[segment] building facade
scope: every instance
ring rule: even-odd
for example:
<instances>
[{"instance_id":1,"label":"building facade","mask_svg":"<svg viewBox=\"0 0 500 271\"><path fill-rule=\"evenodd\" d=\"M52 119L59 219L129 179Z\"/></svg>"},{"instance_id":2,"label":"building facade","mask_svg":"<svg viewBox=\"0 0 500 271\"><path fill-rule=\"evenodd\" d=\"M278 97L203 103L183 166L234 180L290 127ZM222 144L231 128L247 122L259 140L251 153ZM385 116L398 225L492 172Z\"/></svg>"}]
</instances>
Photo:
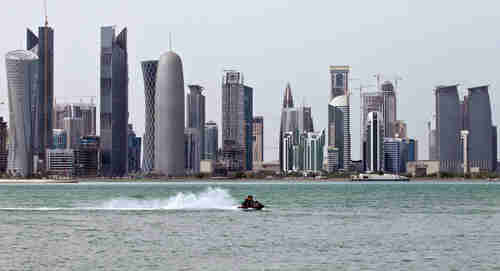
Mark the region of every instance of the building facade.
<instances>
[{"instance_id":1,"label":"building facade","mask_svg":"<svg viewBox=\"0 0 500 271\"><path fill-rule=\"evenodd\" d=\"M54 31L46 21L45 26L38 27L38 37L29 29L27 29L27 49L38 56L38 78L36 91L33 94L32 100L34 113L33 124L33 153L38 160L44 161L46 150L52 147L53 114L54 94Z\"/></svg>"},{"instance_id":2,"label":"building facade","mask_svg":"<svg viewBox=\"0 0 500 271\"><path fill-rule=\"evenodd\" d=\"M253 110L253 88L244 85L243 73L236 71L226 71L223 77L222 84L222 147L225 159L227 164L231 164L230 168L237 171L242 170L252 170L253 164L253 134L252 130Z\"/></svg>"},{"instance_id":3,"label":"building facade","mask_svg":"<svg viewBox=\"0 0 500 271\"><path fill-rule=\"evenodd\" d=\"M152 61L145 61L141 62L141 66L142 70L144 83L145 105L145 132L143 138L143 171L147 173L151 172L154 168L155 136L155 111L156 81L156 76L158 67L158 63L157 59Z\"/></svg>"},{"instance_id":4,"label":"building facade","mask_svg":"<svg viewBox=\"0 0 500 271\"><path fill-rule=\"evenodd\" d=\"M459 157L460 123L460 105L457 85L451 86L440 86L435 89L436 107L436 151L437 157L440 162L441 172L458 172L461 164Z\"/></svg>"},{"instance_id":5,"label":"building facade","mask_svg":"<svg viewBox=\"0 0 500 271\"><path fill-rule=\"evenodd\" d=\"M201 130L197 128L185 128L185 139L184 143L185 149L185 160L186 158L185 164L186 174L189 175L199 174L201 165L201 142L202 138L200 132Z\"/></svg>"},{"instance_id":6,"label":"building facade","mask_svg":"<svg viewBox=\"0 0 500 271\"><path fill-rule=\"evenodd\" d=\"M191 158L185 157L190 161L195 164L189 164L189 170L190 174L198 174L200 171L200 163L203 157L205 147L204 146L205 142L204 138L205 134L204 132L205 126L205 97L203 93L204 88L199 85L189 85L190 92L186 95L187 105L187 129L196 129L197 131L190 132L195 138L194 142L195 144L191 146L197 149L192 151L189 154L196 156ZM186 152L186 156L189 155Z\"/></svg>"},{"instance_id":7,"label":"building facade","mask_svg":"<svg viewBox=\"0 0 500 271\"><path fill-rule=\"evenodd\" d=\"M262 163L264 160L264 120L262 116L258 116L254 117L252 122L253 138L253 162L256 163Z\"/></svg>"},{"instance_id":8,"label":"building facade","mask_svg":"<svg viewBox=\"0 0 500 271\"><path fill-rule=\"evenodd\" d=\"M385 133L385 137L395 138L394 132L395 130L394 125L397 119L397 104L396 95L395 91L394 86L391 81L387 81L382 84L381 88L383 95L384 103L383 116L385 124L384 125Z\"/></svg>"},{"instance_id":9,"label":"building facade","mask_svg":"<svg viewBox=\"0 0 500 271\"><path fill-rule=\"evenodd\" d=\"M330 66L331 83L330 94L330 99L328 107L328 145L339 149L339 161L338 168L345 171L351 171L351 121L349 95L349 78L350 66Z\"/></svg>"},{"instance_id":10,"label":"building facade","mask_svg":"<svg viewBox=\"0 0 500 271\"><path fill-rule=\"evenodd\" d=\"M5 173L7 169L8 153L8 128L7 123L8 122L4 121L3 117L0 117L0 173Z\"/></svg>"},{"instance_id":11,"label":"building facade","mask_svg":"<svg viewBox=\"0 0 500 271\"><path fill-rule=\"evenodd\" d=\"M383 150L384 142L384 133L383 128L384 122L382 113L374 111L368 114L368 120L366 128L367 131L366 148L364 160L366 164L366 170L370 172L379 172L384 170L384 148Z\"/></svg>"},{"instance_id":12,"label":"building facade","mask_svg":"<svg viewBox=\"0 0 500 271\"><path fill-rule=\"evenodd\" d=\"M204 138L205 142L204 145L205 150L204 148L203 160L217 160L218 146L218 133L219 133L217 124L212 121L210 121L205 124L204 134L205 132Z\"/></svg>"},{"instance_id":13,"label":"building facade","mask_svg":"<svg viewBox=\"0 0 500 271\"><path fill-rule=\"evenodd\" d=\"M34 147L33 132L36 125L33 119L35 113L32 109L34 104L33 97L37 91L38 85L38 56L30 51L17 50L7 53L5 57L7 77L9 108L9 140L8 147L9 151L8 156L7 170L10 175L25 177L30 176L33 172L33 163Z\"/></svg>"},{"instance_id":14,"label":"building facade","mask_svg":"<svg viewBox=\"0 0 500 271\"><path fill-rule=\"evenodd\" d=\"M137 137L132 124L129 124L128 127L128 173L136 173L141 171L141 153L142 141L141 137Z\"/></svg>"},{"instance_id":15,"label":"building facade","mask_svg":"<svg viewBox=\"0 0 500 271\"><path fill-rule=\"evenodd\" d=\"M406 168L408 153L406 144L404 144L403 140L398 138L384 138L384 164L385 172L387 172L398 175L406 172Z\"/></svg>"},{"instance_id":16,"label":"building facade","mask_svg":"<svg viewBox=\"0 0 500 271\"><path fill-rule=\"evenodd\" d=\"M185 114L185 106L184 87L183 68L181 59L175 52L169 51L160 56L157 73L156 84L155 115L155 139L154 150L155 148L154 161L155 171L161 174L169 176L185 176L185 150L184 146Z\"/></svg>"},{"instance_id":17,"label":"building facade","mask_svg":"<svg viewBox=\"0 0 500 271\"><path fill-rule=\"evenodd\" d=\"M102 162L102 172L103 176L113 177L124 176L128 173L128 157L127 137L128 127L128 61L127 38L127 28L123 29L117 36L115 26L101 27L100 92L100 119Z\"/></svg>"},{"instance_id":18,"label":"building facade","mask_svg":"<svg viewBox=\"0 0 500 271\"><path fill-rule=\"evenodd\" d=\"M55 104L54 109L54 116L53 114L54 123L53 125L54 129L64 129L64 119L69 118L82 119L82 125L80 134L85 135L96 135L96 122L97 118L96 111L96 106L93 102L89 103L61 103Z\"/></svg>"}]
</instances>

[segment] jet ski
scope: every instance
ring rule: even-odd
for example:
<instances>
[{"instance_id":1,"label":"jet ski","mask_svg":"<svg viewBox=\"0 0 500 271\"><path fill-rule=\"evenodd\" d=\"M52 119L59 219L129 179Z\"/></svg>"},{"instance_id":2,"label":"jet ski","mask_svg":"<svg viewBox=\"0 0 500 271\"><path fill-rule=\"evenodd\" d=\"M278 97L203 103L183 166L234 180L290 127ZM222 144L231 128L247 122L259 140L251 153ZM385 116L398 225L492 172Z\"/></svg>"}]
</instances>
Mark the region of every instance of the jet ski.
<instances>
[{"instance_id":1,"label":"jet ski","mask_svg":"<svg viewBox=\"0 0 500 271\"><path fill-rule=\"evenodd\" d=\"M242 202L242 203L238 208L244 211L257 211L262 210L265 206L259 202L258 201L254 201L252 196L250 195L249 195L246 200Z\"/></svg>"}]
</instances>

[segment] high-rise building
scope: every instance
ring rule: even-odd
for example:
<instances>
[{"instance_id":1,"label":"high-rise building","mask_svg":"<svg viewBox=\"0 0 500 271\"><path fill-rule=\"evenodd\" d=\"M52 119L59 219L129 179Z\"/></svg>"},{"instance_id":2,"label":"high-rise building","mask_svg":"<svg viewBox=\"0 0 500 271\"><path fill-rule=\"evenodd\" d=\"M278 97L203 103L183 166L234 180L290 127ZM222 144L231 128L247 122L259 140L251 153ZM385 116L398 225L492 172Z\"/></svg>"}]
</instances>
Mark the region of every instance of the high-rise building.
<instances>
[{"instance_id":1,"label":"high-rise building","mask_svg":"<svg viewBox=\"0 0 500 271\"><path fill-rule=\"evenodd\" d=\"M38 85L32 97L34 115L32 137L33 135L33 153L37 159L44 160L45 156L46 150L52 147L53 114L54 94L54 30L48 26L47 20L44 26L38 27L38 37L29 29L27 29L27 50L31 51L38 56Z\"/></svg>"},{"instance_id":2,"label":"high-rise building","mask_svg":"<svg viewBox=\"0 0 500 271\"><path fill-rule=\"evenodd\" d=\"M17 50L7 53L5 57L8 87L9 111L9 149L7 170L12 175L25 177L30 176L33 172L33 156L34 152L33 147L34 143L33 138L33 132L35 124L33 120L33 113L32 109L35 103L32 99L38 88L38 71L39 67L38 62L38 56L30 51Z\"/></svg>"},{"instance_id":3,"label":"high-rise building","mask_svg":"<svg viewBox=\"0 0 500 271\"><path fill-rule=\"evenodd\" d=\"M82 124L80 133L83 135L96 135L96 106L93 102L87 103L82 102L78 103L59 103L54 105L54 123L53 125L54 129L64 129L64 118L75 118L82 119Z\"/></svg>"},{"instance_id":4,"label":"high-rise building","mask_svg":"<svg viewBox=\"0 0 500 271\"><path fill-rule=\"evenodd\" d=\"M407 161L418 161L418 141L415 139L410 138L406 138L402 140L404 141L403 142L408 145L407 146L408 153L408 157Z\"/></svg>"},{"instance_id":5,"label":"high-rise building","mask_svg":"<svg viewBox=\"0 0 500 271\"><path fill-rule=\"evenodd\" d=\"M301 167L303 171L308 172L315 173L319 173L323 166L324 153L325 139L325 131L323 131L318 133L312 132L303 133L301 136L301 143L299 148L303 153L302 163Z\"/></svg>"},{"instance_id":6,"label":"high-rise building","mask_svg":"<svg viewBox=\"0 0 500 271\"><path fill-rule=\"evenodd\" d=\"M123 176L127 174L128 158L127 138L128 126L128 61L127 38L127 28L124 29L116 36L116 26L101 27L100 92L100 118L102 162L102 176Z\"/></svg>"},{"instance_id":7,"label":"high-rise building","mask_svg":"<svg viewBox=\"0 0 500 271\"><path fill-rule=\"evenodd\" d=\"M408 154L407 146L402 139L398 138L384 138L384 165L385 171L390 173L397 174L401 174L406 172L406 166Z\"/></svg>"},{"instance_id":8,"label":"high-rise building","mask_svg":"<svg viewBox=\"0 0 500 271\"><path fill-rule=\"evenodd\" d=\"M142 141L140 137L137 137L132 124L128 124L128 172L130 173L139 172L141 169L141 141Z\"/></svg>"},{"instance_id":9,"label":"high-rise building","mask_svg":"<svg viewBox=\"0 0 500 271\"><path fill-rule=\"evenodd\" d=\"M80 139L84 134L82 133L83 129L82 130L83 124L83 119L81 118L66 117L65 119L64 117L64 129L66 133L67 137L67 143L66 147L70 149L77 149L79 145L80 141Z\"/></svg>"},{"instance_id":10,"label":"high-rise building","mask_svg":"<svg viewBox=\"0 0 500 271\"><path fill-rule=\"evenodd\" d=\"M384 144L383 140L384 136L382 128L384 124L384 121L381 113L376 111L368 113L368 120L366 128L367 132L366 149L366 155L364 160L366 163L366 170L370 172L378 172L384 170L384 150L383 148Z\"/></svg>"},{"instance_id":11,"label":"high-rise building","mask_svg":"<svg viewBox=\"0 0 500 271\"><path fill-rule=\"evenodd\" d=\"M169 176L185 176L185 150L184 146L185 116L185 104L184 89L183 68L181 58L171 50L161 55L158 65L156 84L155 115L155 142L154 147L155 151L154 158L154 163L155 169L158 173Z\"/></svg>"},{"instance_id":12,"label":"high-rise building","mask_svg":"<svg viewBox=\"0 0 500 271\"><path fill-rule=\"evenodd\" d=\"M339 156L339 152L338 148L332 146L328 146L327 151L328 152L327 171L331 173L331 172L335 172L338 170Z\"/></svg>"},{"instance_id":13,"label":"high-rise building","mask_svg":"<svg viewBox=\"0 0 500 271\"><path fill-rule=\"evenodd\" d=\"M196 129L197 131L190 132L194 138L192 147L197 149L189 153L196 156L190 159L186 158L195 164L190 164L189 171L192 174L198 174L200 169L200 163L203 158L204 145L205 109L205 97L203 94L204 87L197 85L189 85L190 92L186 95L187 105L187 129Z\"/></svg>"},{"instance_id":14,"label":"high-rise building","mask_svg":"<svg viewBox=\"0 0 500 271\"><path fill-rule=\"evenodd\" d=\"M432 126L432 122L430 120L428 123L428 138L429 146L428 144L429 150L429 156L428 160L434 161L438 160L437 147L437 133L435 127Z\"/></svg>"},{"instance_id":15,"label":"high-rise building","mask_svg":"<svg viewBox=\"0 0 500 271\"><path fill-rule=\"evenodd\" d=\"M436 150L437 158L440 162L440 172L458 172L461 166L459 155L460 127L460 105L457 85L451 86L439 86L435 89L436 105ZM490 128L491 126L491 122L489 122Z\"/></svg>"},{"instance_id":16,"label":"high-rise building","mask_svg":"<svg viewBox=\"0 0 500 271\"><path fill-rule=\"evenodd\" d=\"M290 130L288 127L287 123L290 119L289 114L289 109L294 108L293 97L291 90L290 82L286 84L283 100L283 104L281 112L281 119L279 139L279 154L280 168L283 172L288 167L283 164L287 162L283 160L284 155L285 155L283 147L285 146L283 141L284 133Z\"/></svg>"},{"instance_id":17,"label":"high-rise building","mask_svg":"<svg viewBox=\"0 0 500 271\"><path fill-rule=\"evenodd\" d=\"M361 136L360 134L361 142L361 148L362 166L363 170L367 170L367 159L368 161L366 150L367 152L367 129L364 129L367 127L368 115L369 112L383 112L384 108L384 97L382 91L378 91L374 92L369 92L361 93L361 127L366 127L361 130ZM385 123L380 123L380 129L384 137L385 135Z\"/></svg>"},{"instance_id":18,"label":"high-rise building","mask_svg":"<svg viewBox=\"0 0 500 271\"><path fill-rule=\"evenodd\" d=\"M253 118L253 128L252 126L253 134L253 159L254 163L262 163L264 160L264 120L262 116L257 116Z\"/></svg>"},{"instance_id":19,"label":"high-rise building","mask_svg":"<svg viewBox=\"0 0 500 271\"><path fill-rule=\"evenodd\" d=\"M349 95L349 76L350 66L330 66L331 81L330 98L328 109L328 145L339 149L339 169L346 171L351 171L351 121Z\"/></svg>"},{"instance_id":20,"label":"high-rise building","mask_svg":"<svg viewBox=\"0 0 500 271\"><path fill-rule=\"evenodd\" d=\"M8 140L7 122L4 121L3 117L0 117L0 173L5 173L7 169L8 153L8 144L7 146Z\"/></svg>"},{"instance_id":21,"label":"high-rise building","mask_svg":"<svg viewBox=\"0 0 500 271\"><path fill-rule=\"evenodd\" d=\"M200 149L201 138L200 129L196 128L186 128L185 131L184 147L185 149L185 160L186 158L185 164L186 174L191 175L200 173L201 157L201 147Z\"/></svg>"},{"instance_id":22,"label":"high-rise building","mask_svg":"<svg viewBox=\"0 0 500 271\"><path fill-rule=\"evenodd\" d=\"M247 170L252 170L253 162L253 142L252 138L253 100L253 89L244 84L243 73L236 71L226 71L223 77L222 84L222 148L224 160L229 169L234 171Z\"/></svg>"},{"instance_id":23,"label":"high-rise building","mask_svg":"<svg viewBox=\"0 0 500 271\"><path fill-rule=\"evenodd\" d=\"M158 63L157 59L152 61L145 61L141 62L141 64L144 82L145 104L145 132L143 138L143 172L150 172L154 169L155 135L155 111L156 81L156 76L158 67Z\"/></svg>"},{"instance_id":24,"label":"high-rise building","mask_svg":"<svg viewBox=\"0 0 500 271\"><path fill-rule=\"evenodd\" d=\"M385 137L395 138L394 131L394 124L397 119L397 105L396 94L394 90L394 86L391 81L387 81L383 83L381 87L383 95L384 103L383 116L385 123L384 127L385 131Z\"/></svg>"},{"instance_id":25,"label":"high-rise building","mask_svg":"<svg viewBox=\"0 0 500 271\"><path fill-rule=\"evenodd\" d=\"M218 144L218 127L216 123L212 121L210 121L205 124L204 134L205 132L204 139L205 141L204 146L205 150L204 151L203 159L206 160L217 160Z\"/></svg>"},{"instance_id":26,"label":"high-rise building","mask_svg":"<svg viewBox=\"0 0 500 271\"><path fill-rule=\"evenodd\" d=\"M467 113L464 118L467 126L466 128L469 132L468 138L469 150L469 166L472 168L478 168L489 172L493 171L496 161L493 161L493 151L494 139L492 119L491 105L488 90L489 86L481 86L479 87L469 88L466 101L467 105Z\"/></svg>"},{"instance_id":27,"label":"high-rise building","mask_svg":"<svg viewBox=\"0 0 500 271\"><path fill-rule=\"evenodd\" d=\"M78 169L77 170L79 176L98 176L100 173L101 165L100 142L100 137L93 135L91 136L85 136L81 137L79 147L77 154Z\"/></svg>"}]
</instances>

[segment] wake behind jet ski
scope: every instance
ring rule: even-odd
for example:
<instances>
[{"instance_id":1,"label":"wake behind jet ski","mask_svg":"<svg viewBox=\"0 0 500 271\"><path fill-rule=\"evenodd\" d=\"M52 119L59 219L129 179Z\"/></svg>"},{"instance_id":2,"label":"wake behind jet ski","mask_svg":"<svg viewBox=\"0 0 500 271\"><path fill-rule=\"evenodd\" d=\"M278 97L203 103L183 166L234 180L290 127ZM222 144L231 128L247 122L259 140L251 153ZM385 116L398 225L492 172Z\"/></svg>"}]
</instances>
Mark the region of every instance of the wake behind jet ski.
<instances>
[{"instance_id":1,"label":"wake behind jet ski","mask_svg":"<svg viewBox=\"0 0 500 271\"><path fill-rule=\"evenodd\" d=\"M248 195L248 196L242 203L238 208L245 210L260 210L264 208L264 205L259 202L260 201L253 200L253 196L252 195Z\"/></svg>"}]
</instances>

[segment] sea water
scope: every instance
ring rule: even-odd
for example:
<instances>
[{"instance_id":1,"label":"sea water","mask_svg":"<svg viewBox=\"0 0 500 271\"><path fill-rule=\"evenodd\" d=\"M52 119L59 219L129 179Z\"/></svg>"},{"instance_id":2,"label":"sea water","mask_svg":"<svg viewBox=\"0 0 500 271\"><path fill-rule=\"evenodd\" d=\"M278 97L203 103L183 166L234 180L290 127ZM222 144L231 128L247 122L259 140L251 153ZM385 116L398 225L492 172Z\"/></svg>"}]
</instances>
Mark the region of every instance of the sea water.
<instances>
[{"instance_id":1,"label":"sea water","mask_svg":"<svg viewBox=\"0 0 500 271\"><path fill-rule=\"evenodd\" d=\"M98 183L26 185L0 185L0 270L500 270L500 183L338 183L270 182L255 181L223 183L201 182L169 183ZM250 193L267 207L261 212L240 212L236 206Z\"/></svg>"}]
</instances>

